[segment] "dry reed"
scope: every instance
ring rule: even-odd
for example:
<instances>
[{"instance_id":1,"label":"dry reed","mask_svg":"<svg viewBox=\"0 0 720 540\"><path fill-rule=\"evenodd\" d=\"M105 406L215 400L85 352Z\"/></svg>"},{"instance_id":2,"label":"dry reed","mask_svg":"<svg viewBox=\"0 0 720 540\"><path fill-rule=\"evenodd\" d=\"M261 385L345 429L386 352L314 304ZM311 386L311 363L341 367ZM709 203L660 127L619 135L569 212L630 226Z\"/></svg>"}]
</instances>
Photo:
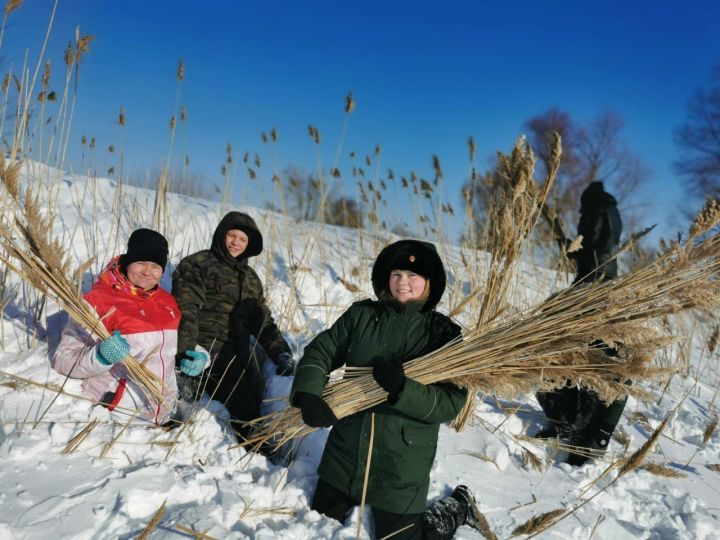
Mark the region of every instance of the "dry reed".
<instances>
[{"instance_id":1,"label":"dry reed","mask_svg":"<svg viewBox=\"0 0 720 540\"><path fill-rule=\"evenodd\" d=\"M147 525L138 537L138 540L147 540L150 534L155 528L162 519L165 513L166 509L166 502L165 500L155 513Z\"/></svg>"},{"instance_id":2,"label":"dry reed","mask_svg":"<svg viewBox=\"0 0 720 540\"><path fill-rule=\"evenodd\" d=\"M68 442L62 453L67 454L73 453L80 445L89 435L99 423L98 419L94 419L89 423L76 435Z\"/></svg>"},{"instance_id":3,"label":"dry reed","mask_svg":"<svg viewBox=\"0 0 720 540\"><path fill-rule=\"evenodd\" d=\"M207 530L203 532L195 531L192 529L179 524L174 524L173 528L190 535L196 540L220 540L216 538L211 536L206 534Z\"/></svg>"}]
</instances>

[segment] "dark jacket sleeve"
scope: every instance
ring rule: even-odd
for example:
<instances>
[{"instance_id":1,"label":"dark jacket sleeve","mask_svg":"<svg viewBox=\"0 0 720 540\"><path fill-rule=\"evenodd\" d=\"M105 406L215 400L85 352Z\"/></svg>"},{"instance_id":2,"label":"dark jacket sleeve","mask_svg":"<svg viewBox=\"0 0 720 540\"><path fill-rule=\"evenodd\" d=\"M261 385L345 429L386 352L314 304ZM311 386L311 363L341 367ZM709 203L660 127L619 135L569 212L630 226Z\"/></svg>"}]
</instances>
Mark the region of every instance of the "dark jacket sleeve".
<instances>
[{"instance_id":1,"label":"dark jacket sleeve","mask_svg":"<svg viewBox=\"0 0 720 540\"><path fill-rule=\"evenodd\" d=\"M447 422L455 418L464 405L467 398L467 390L448 382L442 382L426 385L406 377L404 388L391 405L400 412L420 421L436 424ZM436 312L433 315L434 319L430 330L437 339L432 349L435 350L459 337L461 333L460 328L447 317Z\"/></svg>"},{"instance_id":2,"label":"dark jacket sleeve","mask_svg":"<svg viewBox=\"0 0 720 540\"><path fill-rule=\"evenodd\" d=\"M252 292L254 304L251 308L251 313L247 314L243 323L251 334L255 336L267 354L273 361L277 361L279 355L284 352L291 353L290 347L283 337L275 322L271 312L265 301L262 283L254 271L248 266L243 287Z\"/></svg>"},{"instance_id":3,"label":"dark jacket sleeve","mask_svg":"<svg viewBox=\"0 0 720 540\"><path fill-rule=\"evenodd\" d=\"M604 245L601 247L603 251L609 254L615 250L619 244L622 230L622 224L619 212L615 205L610 205L606 210L605 214L606 228L606 234L604 238Z\"/></svg>"},{"instance_id":4,"label":"dark jacket sleeve","mask_svg":"<svg viewBox=\"0 0 720 540\"><path fill-rule=\"evenodd\" d=\"M188 350L194 349L197 343L198 333L198 315L205 302L206 291L205 286L205 280L201 268L187 256L180 263L173 273L172 280L172 294L176 300L182 315L178 330L178 354Z\"/></svg>"},{"instance_id":5,"label":"dark jacket sleeve","mask_svg":"<svg viewBox=\"0 0 720 540\"><path fill-rule=\"evenodd\" d=\"M348 346L351 331L352 311L352 305L330 328L322 332L305 347L304 354L298 365L291 390L290 403L294 405L294 397L297 392L302 392L321 395L329 376L330 372L342 366L345 362L345 352Z\"/></svg>"}]
</instances>

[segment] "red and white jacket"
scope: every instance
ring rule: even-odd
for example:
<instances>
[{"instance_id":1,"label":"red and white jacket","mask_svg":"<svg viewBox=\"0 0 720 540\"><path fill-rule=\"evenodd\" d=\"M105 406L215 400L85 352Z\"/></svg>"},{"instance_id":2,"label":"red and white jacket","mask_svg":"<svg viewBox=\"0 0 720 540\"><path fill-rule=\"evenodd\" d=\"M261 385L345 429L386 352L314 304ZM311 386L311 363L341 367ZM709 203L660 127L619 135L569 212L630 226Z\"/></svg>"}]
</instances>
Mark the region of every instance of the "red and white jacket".
<instances>
[{"instance_id":1,"label":"red and white jacket","mask_svg":"<svg viewBox=\"0 0 720 540\"><path fill-rule=\"evenodd\" d=\"M52 362L55 370L70 377L84 379L82 385L84 391L95 400L107 402L108 409L161 424L168 420L176 407L177 387L174 368L177 345L177 330L181 315L175 300L169 293L158 287L148 292L133 286L119 270L118 257L114 257L110 262L90 291L83 296L102 319L103 324L110 333L119 330L131 347L130 354L165 382L164 403L160 406L153 400L148 400L137 384L130 377L122 361L108 367L97 360L97 347L101 341L71 320L65 328Z\"/></svg>"}]
</instances>

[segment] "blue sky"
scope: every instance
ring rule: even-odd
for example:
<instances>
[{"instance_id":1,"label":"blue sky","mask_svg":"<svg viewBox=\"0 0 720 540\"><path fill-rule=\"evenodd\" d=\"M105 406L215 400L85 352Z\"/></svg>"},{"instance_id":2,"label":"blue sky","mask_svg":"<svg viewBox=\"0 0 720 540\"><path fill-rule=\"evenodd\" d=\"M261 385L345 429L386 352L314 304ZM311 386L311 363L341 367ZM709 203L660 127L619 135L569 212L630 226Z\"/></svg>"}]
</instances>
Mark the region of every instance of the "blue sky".
<instances>
[{"instance_id":1,"label":"blue sky","mask_svg":"<svg viewBox=\"0 0 720 540\"><path fill-rule=\"evenodd\" d=\"M685 196L671 169L677 154L671 131L684 119L687 102L694 90L707 82L714 66L720 63L720 2L640 1L453 2L399 1L214 2L69 0L59 5L48 50L55 66L52 87L61 91L62 52L77 26L96 37L82 63L70 158L75 171L82 172L80 135L98 138L97 162L100 172L118 160L103 150L110 144L119 144L118 109L123 106L126 113L126 169L130 174L159 167L168 154L168 122L175 107L177 59L182 58L187 69L180 102L188 109L187 131L176 139L173 156L189 153L193 169L217 184L227 141L239 152L259 152L269 175L271 151L260 140L260 132L276 127L280 134L280 163L314 170L317 151L307 135L307 124L317 125L323 137L322 162L331 166L344 120L344 97L351 89L358 105L348 124L343 156L354 150L361 156L371 154L376 144L383 146L381 169L432 177L431 156L437 153L443 165L447 198L459 209L459 188L468 172L467 137L475 137L480 164L497 150L508 150L523 131L524 121L554 106L563 109L582 122L610 110L626 119L624 135L653 172L645 197L654 207L648 222L658 222L667 235L674 229L675 203ZM28 47L32 62L38 57L52 3L47 0L26 0L25 5L11 16L2 51L5 63L17 62ZM344 158L345 176L349 178L349 162Z\"/></svg>"}]
</instances>

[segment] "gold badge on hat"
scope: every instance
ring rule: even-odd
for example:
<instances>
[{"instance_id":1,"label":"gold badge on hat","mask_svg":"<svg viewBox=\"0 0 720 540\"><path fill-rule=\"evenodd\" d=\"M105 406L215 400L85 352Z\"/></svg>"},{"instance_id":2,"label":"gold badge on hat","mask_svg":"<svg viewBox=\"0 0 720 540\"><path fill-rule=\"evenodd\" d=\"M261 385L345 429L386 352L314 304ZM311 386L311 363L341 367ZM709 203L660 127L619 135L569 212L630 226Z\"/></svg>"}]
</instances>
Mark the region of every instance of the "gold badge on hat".
<instances>
[{"instance_id":1,"label":"gold badge on hat","mask_svg":"<svg viewBox=\"0 0 720 540\"><path fill-rule=\"evenodd\" d=\"M414 262L416 258L415 257L414 255L410 255L409 257L409 261L412 262Z\"/></svg>"}]
</instances>

